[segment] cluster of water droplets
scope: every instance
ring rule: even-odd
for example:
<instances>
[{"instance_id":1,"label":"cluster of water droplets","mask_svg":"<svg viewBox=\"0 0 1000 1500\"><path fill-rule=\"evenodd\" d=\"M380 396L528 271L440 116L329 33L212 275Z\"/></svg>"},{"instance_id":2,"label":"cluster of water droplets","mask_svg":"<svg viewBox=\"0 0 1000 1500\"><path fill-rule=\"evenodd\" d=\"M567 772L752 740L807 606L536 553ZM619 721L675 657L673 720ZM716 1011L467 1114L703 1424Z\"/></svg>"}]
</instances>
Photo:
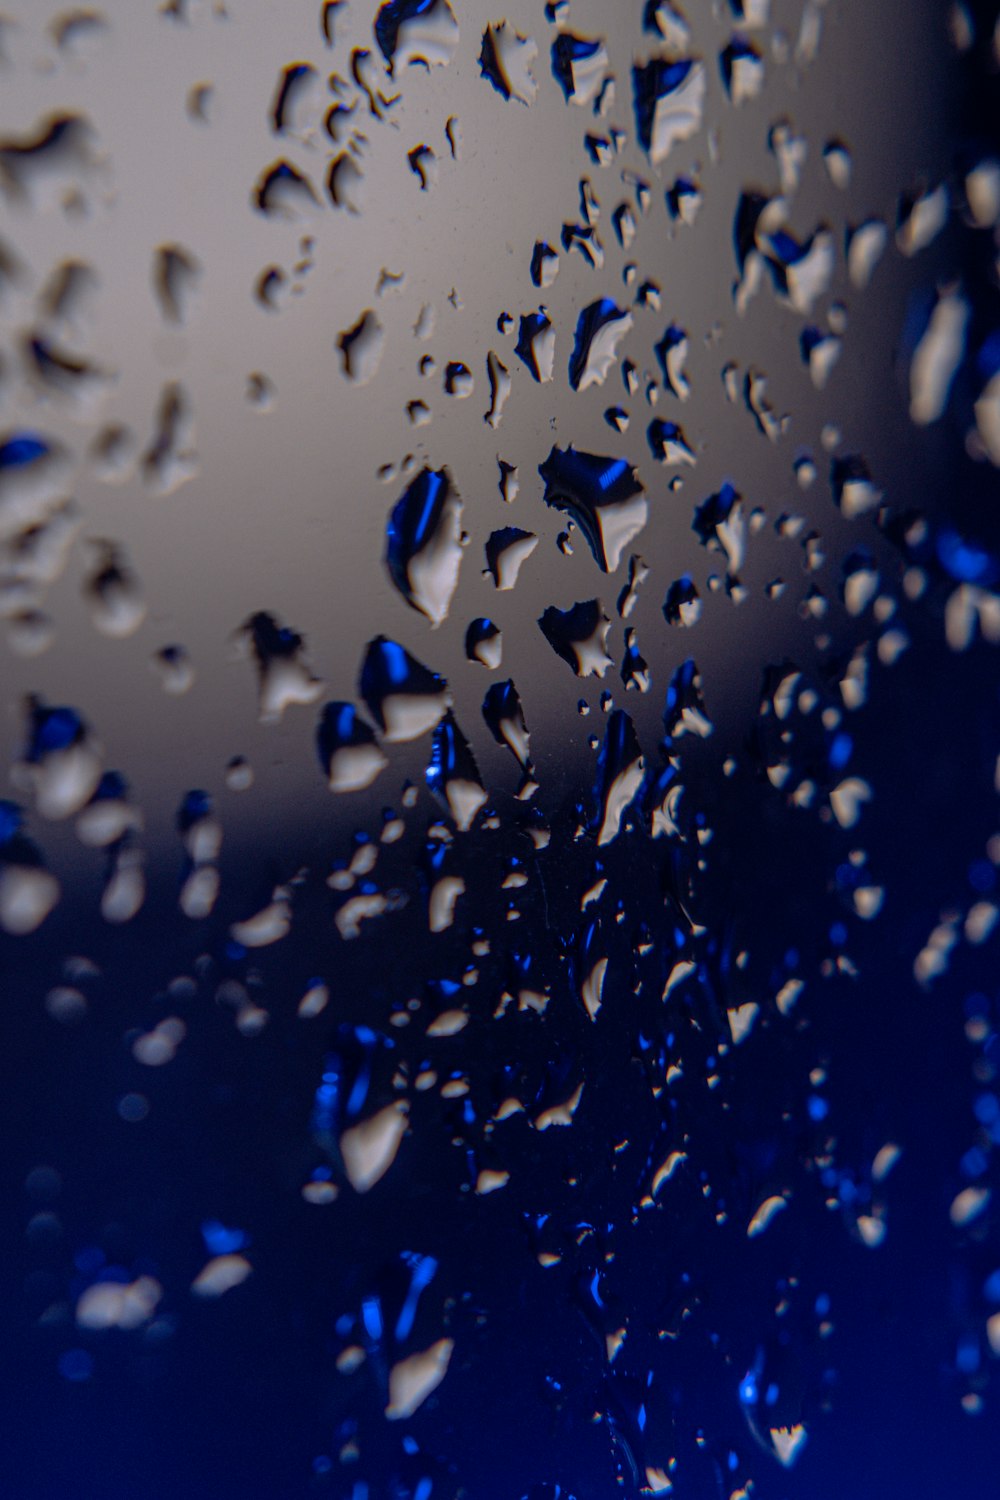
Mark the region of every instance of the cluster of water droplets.
<instances>
[{"instance_id":1,"label":"cluster of water droplets","mask_svg":"<svg viewBox=\"0 0 1000 1500\"><path fill-rule=\"evenodd\" d=\"M106 332L120 267L89 250L140 187L100 108L61 107L129 21L114 9L63 11L24 43L36 113L0 139L0 185L9 213L0 259L5 348L0 376L0 604L20 737L0 815L0 929L50 972L46 933L71 943L42 997L52 1025L94 1026L105 971L82 954L92 921L134 929L184 955L124 1027L133 1078L115 1107L123 1131L173 1107L153 1076L225 1032L263 1050L274 1033L296 1054L294 1150L273 1198L363 1223L361 1198L412 1212L421 1234L332 1273L324 1307L324 1378L341 1386L311 1478L329 1494L433 1500L462 1491L432 1417L486 1362L479 1330L507 1316L447 1254L419 1204L435 1195L483 1234L517 1238L517 1283L539 1280L589 1340L591 1386L570 1399L566 1368L541 1371L554 1419L600 1429L605 1483L629 1494L767 1494L767 1467L795 1465L836 1384L829 1295L783 1226L837 1219L851 1244L875 1251L887 1236L895 1139L842 1150L808 1013L813 994L861 973L855 953L894 895L864 830L880 789L860 749L870 708L918 636L957 654L1000 644L1000 565L989 549L878 477L874 377L851 362L852 331L872 346L886 278L915 269L894 352L898 408L918 432L940 424L984 474L1000 466L1000 324L995 295L1000 163L974 141L949 179L912 181L873 204L849 126L813 139L793 120L838 3L804 0L787 30L763 0L737 0L703 15L670 0L634 0L625 33L578 28L567 0L499 17L457 0L331 0L313 6L301 55L278 58L257 108L259 163L240 185L234 263L261 254L245 284L257 354L238 399L275 445L321 453L322 497L274 492L258 567L249 472L220 500L200 450L227 453L196 390L219 333L206 294L225 258L201 200L179 232L142 245L155 358L139 383L146 427L136 430L127 340ZM261 1277L252 1230L206 1216L188 1275L151 1240L124 1261L58 1218L59 1171L34 1168L29 1239L50 1254L38 1322L61 1339L55 1367L73 1385L101 1379L110 1329L165 1350L197 1299L240 1299ZM191 77L176 104L186 137L232 184L212 136L235 103L205 72L238 8L172 0L142 22L146 60L162 41ZM758 892L733 891L725 831L749 805L775 842L812 850L813 941L757 930ZM977 1055L976 1139L956 1171L949 1223L983 1247L1000 1122L990 1001L967 1005L966 1034ZM947 904L905 963L927 989L994 932L1000 834L978 856L962 908ZM548 128L569 143L529 221L491 198L490 136L544 146ZM700 1273L692 1223L755 1279L755 1332L720 1330ZM961 1404L977 1415L1000 1343L1000 1272L991 1270L956 1357ZM320 383L336 437L287 415L295 395L273 371L309 320L321 330ZM745 1095L746 1068L768 1049L787 1049L802 1074L763 1125ZM146 712L123 651L142 652L145 684L191 708L189 734L125 722ZM715 1351L718 1401L680 1400L671 1353L700 1340ZM669 1293L645 1303L630 1272L676 1232ZM981 68L999 49L960 4L950 10L950 45ZM187 505L171 544L135 510ZM195 529L212 566L161 568ZM762 888L785 866L766 844L753 867ZM217 630L209 577L240 608ZM733 185L744 132L757 153L753 172ZM285 778L288 836L267 797ZM774 1238L780 1273L752 1256ZM758 339L780 380L747 355ZM837 392L846 367L864 399ZM546 1479L531 1500L569 1493Z\"/></svg>"}]
</instances>

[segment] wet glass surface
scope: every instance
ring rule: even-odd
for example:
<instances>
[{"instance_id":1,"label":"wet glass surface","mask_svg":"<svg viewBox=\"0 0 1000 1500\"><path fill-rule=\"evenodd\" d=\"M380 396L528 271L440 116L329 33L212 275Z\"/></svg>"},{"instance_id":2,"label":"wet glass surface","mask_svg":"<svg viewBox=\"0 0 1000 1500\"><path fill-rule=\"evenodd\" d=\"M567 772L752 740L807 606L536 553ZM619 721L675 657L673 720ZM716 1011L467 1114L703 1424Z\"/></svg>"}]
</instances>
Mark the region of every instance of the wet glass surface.
<instances>
[{"instance_id":1,"label":"wet glass surface","mask_svg":"<svg viewBox=\"0 0 1000 1500\"><path fill-rule=\"evenodd\" d=\"M993 1493L1000 1321L998 1014L1000 494L1000 21L990 4L843 0L522 0L495 11L476 0L114 0L86 8L17 0L0 18L0 646L6 779L0 800L4 1407L0 1491L13 1497L319 1496L339 1500L582 1500L657 1494L742 1500Z\"/></svg>"}]
</instances>

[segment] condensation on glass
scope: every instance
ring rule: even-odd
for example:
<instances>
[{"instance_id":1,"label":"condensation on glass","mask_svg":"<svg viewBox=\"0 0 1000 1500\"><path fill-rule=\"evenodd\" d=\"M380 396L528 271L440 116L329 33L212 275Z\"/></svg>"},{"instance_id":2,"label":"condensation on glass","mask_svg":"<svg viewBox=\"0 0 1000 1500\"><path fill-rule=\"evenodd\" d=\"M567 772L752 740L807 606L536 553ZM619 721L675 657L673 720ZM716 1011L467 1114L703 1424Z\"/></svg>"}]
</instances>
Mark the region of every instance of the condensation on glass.
<instances>
[{"instance_id":1,"label":"condensation on glass","mask_svg":"<svg viewBox=\"0 0 1000 1500\"><path fill-rule=\"evenodd\" d=\"M997 526L982 508L1000 468L1000 155L980 101L1000 63L1000 37L982 8L832 0L524 0L495 10L480 0L116 0L80 8L17 0L0 21L0 612L7 784L0 806L0 910L18 1195L9 1217L26 1248L15 1308L30 1394L16 1493L63 1494L73 1471L109 1494L322 1494L355 1500L810 1494L842 1378L837 1325L852 1318L851 1285L892 1242L895 1185L921 1150L894 1048L911 1008L950 994L961 1077L945 1073L956 1145L919 1200L957 1295L926 1366L950 1371L943 1407L984 1424L1000 1342L1000 1253L990 1254L999 1119L995 1003L970 976L995 927ZM962 781L952 856L942 777Z\"/></svg>"}]
</instances>

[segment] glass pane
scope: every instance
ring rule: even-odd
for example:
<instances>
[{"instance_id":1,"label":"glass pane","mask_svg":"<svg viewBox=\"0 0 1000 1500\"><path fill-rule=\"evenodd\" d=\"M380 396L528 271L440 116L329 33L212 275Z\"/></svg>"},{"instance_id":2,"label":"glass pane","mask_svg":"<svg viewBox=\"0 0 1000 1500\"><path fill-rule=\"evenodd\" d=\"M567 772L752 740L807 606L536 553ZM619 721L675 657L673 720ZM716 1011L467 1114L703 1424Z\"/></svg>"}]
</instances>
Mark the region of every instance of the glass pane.
<instances>
[{"instance_id":1,"label":"glass pane","mask_svg":"<svg viewBox=\"0 0 1000 1500\"><path fill-rule=\"evenodd\" d=\"M996 7L850 0L520 0L496 11L477 0L114 0L85 7L15 0L0 23L0 623L7 783L0 806L0 972L3 976L7 1403L2 1463L12 1497L327 1496L345 1500L601 1500L613 1494L769 1500L970 1492L995 1471L1000 1268L993 1189L1000 1129L995 986L1000 345Z\"/></svg>"}]
</instances>

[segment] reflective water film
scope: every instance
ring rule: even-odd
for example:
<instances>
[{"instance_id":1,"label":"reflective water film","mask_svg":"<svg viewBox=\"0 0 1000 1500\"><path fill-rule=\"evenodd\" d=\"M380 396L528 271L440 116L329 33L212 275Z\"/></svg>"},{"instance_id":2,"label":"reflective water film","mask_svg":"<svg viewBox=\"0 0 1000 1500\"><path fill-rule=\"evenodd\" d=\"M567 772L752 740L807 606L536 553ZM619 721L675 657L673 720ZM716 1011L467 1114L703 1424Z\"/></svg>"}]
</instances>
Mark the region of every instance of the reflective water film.
<instances>
[{"instance_id":1,"label":"reflective water film","mask_svg":"<svg viewBox=\"0 0 1000 1500\"><path fill-rule=\"evenodd\" d=\"M995 1495L1000 1473L1000 988L1000 512L1000 27L995 4L941 0L311 0L11 0L0 19L0 665L5 783L0 789L4 1500L307 1500L780 1500Z\"/></svg>"}]
</instances>

